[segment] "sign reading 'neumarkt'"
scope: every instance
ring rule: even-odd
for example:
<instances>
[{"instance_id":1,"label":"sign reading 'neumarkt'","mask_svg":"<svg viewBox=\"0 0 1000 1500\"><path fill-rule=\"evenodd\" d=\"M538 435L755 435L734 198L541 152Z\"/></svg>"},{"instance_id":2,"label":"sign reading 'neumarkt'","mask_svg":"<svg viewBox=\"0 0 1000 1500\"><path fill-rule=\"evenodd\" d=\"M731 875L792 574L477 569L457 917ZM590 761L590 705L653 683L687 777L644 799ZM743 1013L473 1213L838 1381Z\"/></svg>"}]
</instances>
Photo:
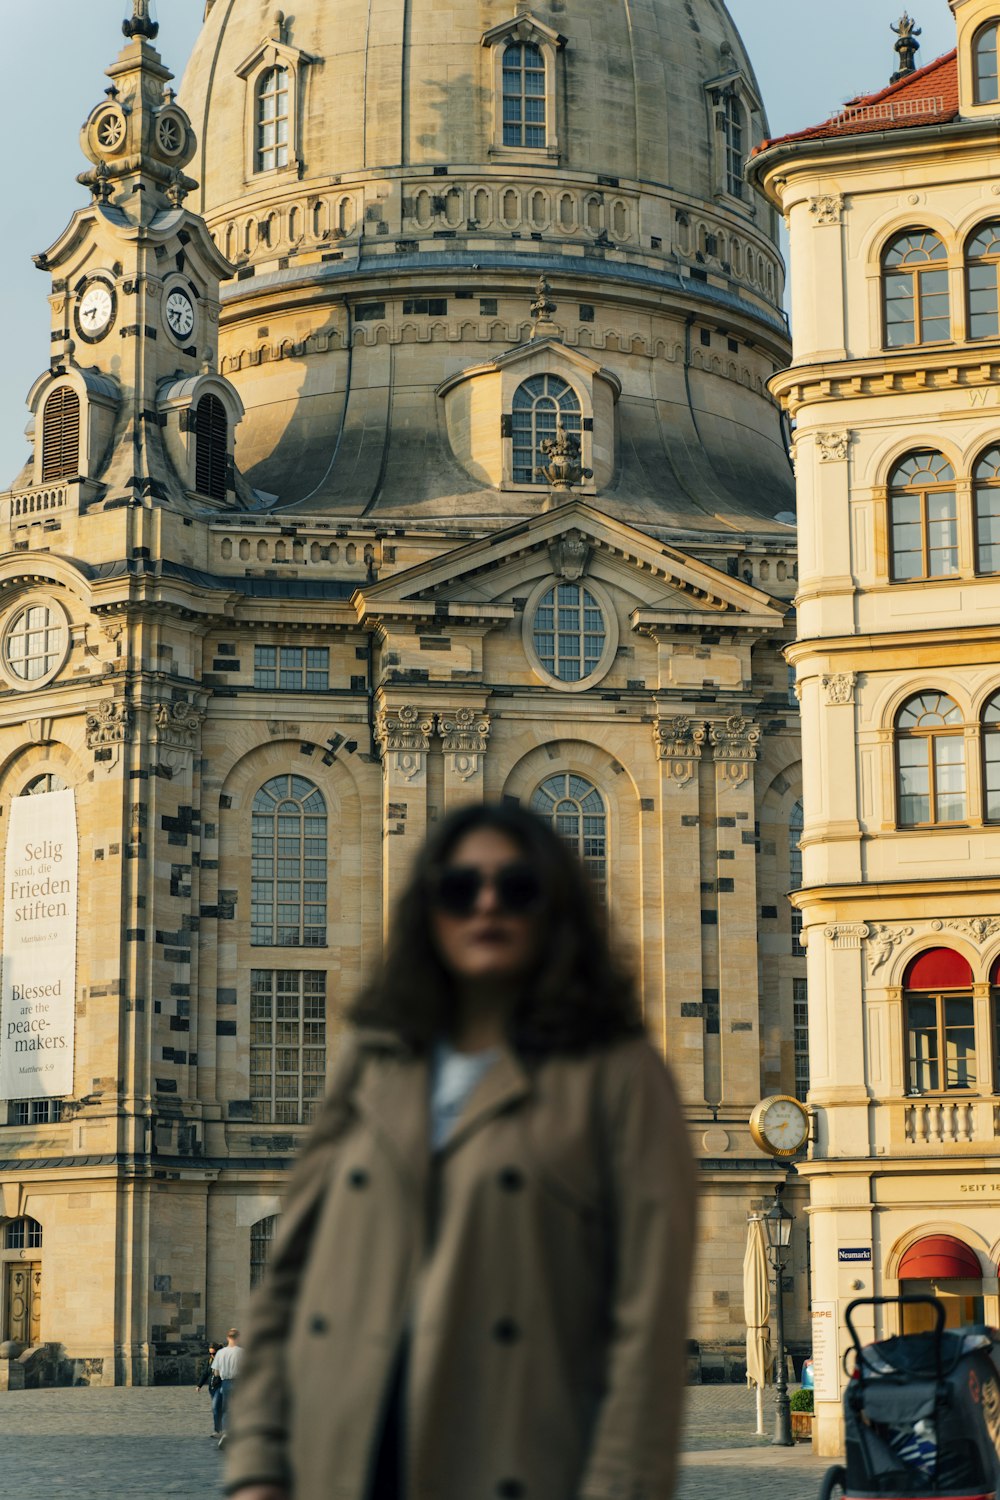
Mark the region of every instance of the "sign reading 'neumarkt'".
<instances>
[{"instance_id":1,"label":"sign reading 'neumarkt'","mask_svg":"<svg viewBox=\"0 0 1000 1500\"><path fill-rule=\"evenodd\" d=\"M4 875L2 984L0 988L0 1099L56 1098L73 1092L73 1067L78 867L75 795L71 789L11 800Z\"/></svg>"}]
</instances>

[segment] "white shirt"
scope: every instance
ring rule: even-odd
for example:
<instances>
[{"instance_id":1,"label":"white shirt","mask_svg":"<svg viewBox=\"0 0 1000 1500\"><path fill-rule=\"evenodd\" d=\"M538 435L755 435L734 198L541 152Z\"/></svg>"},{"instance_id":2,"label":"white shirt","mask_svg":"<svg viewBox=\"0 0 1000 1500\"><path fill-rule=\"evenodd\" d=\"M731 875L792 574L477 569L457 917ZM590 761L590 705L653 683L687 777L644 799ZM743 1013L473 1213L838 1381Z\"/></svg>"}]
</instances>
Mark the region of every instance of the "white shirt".
<instances>
[{"instance_id":1,"label":"white shirt","mask_svg":"<svg viewBox=\"0 0 1000 1500\"><path fill-rule=\"evenodd\" d=\"M449 1138L468 1099L478 1084L500 1056L498 1048L472 1053L457 1052L449 1043L440 1042L435 1045L431 1058L430 1079L430 1134L432 1151L439 1151Z\"/></svg>"},{"instance_id":2,"label":"white shirt","mask_svg":"<svg viewBox=\"0 0 1000 1500\"><path fill-rule=\"evenodd\" d=\"M218 1351L213 1359L212 1372L224 1380L235 1379L244 1355L244 1349L240 1345L231 1346L227 1345Z\"/></svg>"}]
</instances>

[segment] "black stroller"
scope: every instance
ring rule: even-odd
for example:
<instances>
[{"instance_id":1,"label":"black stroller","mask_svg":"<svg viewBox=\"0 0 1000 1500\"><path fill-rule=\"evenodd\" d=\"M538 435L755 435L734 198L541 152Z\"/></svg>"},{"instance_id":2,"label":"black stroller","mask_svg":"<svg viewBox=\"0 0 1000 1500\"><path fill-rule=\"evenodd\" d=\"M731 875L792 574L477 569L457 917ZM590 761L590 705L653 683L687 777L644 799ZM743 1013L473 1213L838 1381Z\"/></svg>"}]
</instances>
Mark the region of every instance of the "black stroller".
<instances>
[{"instance_id":1,"label":"black stroller","mask_svg":"<svg viewBox=\"0 0 1000 1500\"><path fill-rule=\"evenodd\" d=\"M853 1343L855 1369L844 1395L846 1466L827 1471L819 1500L842 1493L851 1500L995 1500L1000 1479L1000 1374L992 1356L1000 1346L1000 1333L981 1327L945 1332L945 1309L937 1299L924 1296L858 1299L847 1308L846 1321ZM887 1304L929 1304L937 1311L934 1331L894 1337L862 1347L851 1316L857 1307Z\"/></svg>"}]
</instances>

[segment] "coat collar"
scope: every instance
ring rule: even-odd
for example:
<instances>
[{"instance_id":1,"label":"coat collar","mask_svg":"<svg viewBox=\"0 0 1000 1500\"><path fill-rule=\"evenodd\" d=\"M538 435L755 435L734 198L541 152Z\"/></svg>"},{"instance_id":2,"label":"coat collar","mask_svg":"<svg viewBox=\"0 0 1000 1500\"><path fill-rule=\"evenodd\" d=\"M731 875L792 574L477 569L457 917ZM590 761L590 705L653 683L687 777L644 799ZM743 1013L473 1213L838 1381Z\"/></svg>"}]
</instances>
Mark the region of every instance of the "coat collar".
<instances>
[{"instance_id":1,"label":"coat collar","mask_svg":"<svg viewBox=\"0 0 1000 1500\"><path fill-rule=\"evenodd\" d=\"M430 1156L429 1061L426 1055L412 1053L394 1034L367 1029L357 1035L362 1050L380 1056L379 1066L363 1068L354 1097L355 1105L376 1131L413 1185L417 1188L426 1176ZM530 1094L529 1074L514 1051L504 1044L497 1059L472 1092L441 1154L445 1156L456 1150L492 1118Z\"/></svg>"}]
</instances>

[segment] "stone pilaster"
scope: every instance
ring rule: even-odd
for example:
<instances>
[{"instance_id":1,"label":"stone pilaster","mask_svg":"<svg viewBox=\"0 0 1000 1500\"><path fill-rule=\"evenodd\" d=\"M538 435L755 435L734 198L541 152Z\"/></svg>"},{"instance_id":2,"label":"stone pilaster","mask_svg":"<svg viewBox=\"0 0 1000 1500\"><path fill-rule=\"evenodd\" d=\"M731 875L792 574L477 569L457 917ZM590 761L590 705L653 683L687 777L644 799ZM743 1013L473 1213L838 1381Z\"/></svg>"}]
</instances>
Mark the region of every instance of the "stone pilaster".
<instances>
[{"instance_id":1,"label":"stone pilaster","mask_svg":"<svg viewBox=\"0 0 1000 1500\"><path fill-rule=\"evenodd\" d=\"M699 773L702 750L700 725L688 716L663 714L653 724L654 745L658 761L661 815L660 826L660 893L662 928L666 946L661 1030L664 1048L677 1074L684 1098L694 1102L705 1096L705 1027L718 1025L717 1004L713 993L706 1002L701 941L700 883L702 878Z\"/></svg>"},{"instance_id":2,"label":"stone pilaster","mask_svg":"<svg viewBox=\"0 0 1000 1500\"><path fill-rule=\"evenodd\" d=\"M491 718L487 712L467 706L442 710L437 714L436 723L444 760L444 807L445 813L462 802L483 801L485 761L491 729Z\"/></svg>"},{"instance_id":3,"label":"stone pilaster","mask_svg":"<svg viewBox=\"0 0 1000 1500\"><path fill-rule=\"evenodd\" d=\"M387 703L383 696L378 703L375 724L375 737L380 750L383 772L383 798L382 823L385 842L383 864L383 921L387 930L396 899L406 880L411 860L423 841L427 830L427 762L435 727L435 713L421 705Z\"/></svg>"}]
</instances>

